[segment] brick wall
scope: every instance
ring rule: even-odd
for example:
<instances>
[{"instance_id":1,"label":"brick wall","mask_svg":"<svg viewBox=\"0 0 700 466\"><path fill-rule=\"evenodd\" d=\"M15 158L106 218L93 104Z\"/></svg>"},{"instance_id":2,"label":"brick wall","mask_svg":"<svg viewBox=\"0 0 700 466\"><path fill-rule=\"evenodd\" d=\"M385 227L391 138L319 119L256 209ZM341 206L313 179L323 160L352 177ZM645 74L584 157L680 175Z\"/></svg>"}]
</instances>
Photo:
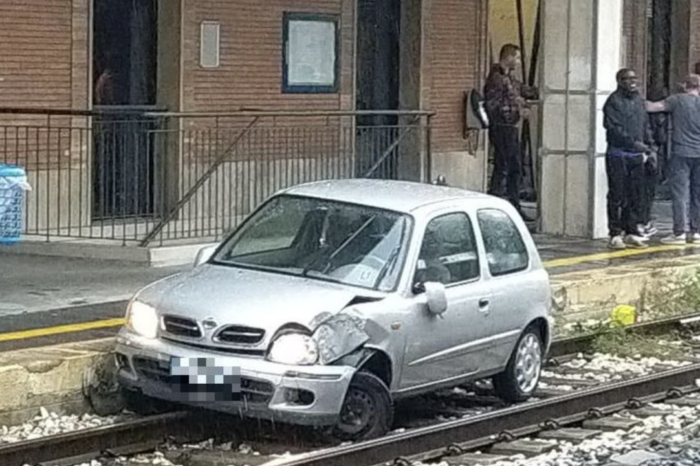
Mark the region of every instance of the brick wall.
<instances>
[{"instance_id":1,"label":"brick wall","mask_svg":"<svg viewBox=\"0 0 700 466\"><path fill-rule=\"evenodd\" d=\"M0 106L67 108L85 108L88 96L88 0L1 0L0 5Z\"/></svg>"},{"instance_id":2,"label":"brick wall","mask_svg":"<svg viewBox=\"0 0 700 466\"><path fill-rule=\"evenodd\" d=\"M306 109L323 110L335 110L352 105L353 15L354 10L352 0L268 0L263 4L258 0L221 1L217 0L185 0L184 65L184 111L216 110L236 110L244 107L298 110ZM341 89L339 94L283 94L281 90L282 78L283 12L326 13L339 15L341 32ZM207 20L221 22L221 48L220 67L213 69L204 69L199 66L200 22Z\"/></svg>"},{"instance_id":3,"label":"brick wall","mask_svg":"<svg viewBox=\"0 0 700 466\"><path fill-rule=\"evenodd\" d=\"M431 30L427 38L431 50L430 57L430 71L429 108L437 113L434 122L434 150L438 152L461 151L466 150L467 144L463 138L462 123L464 93L474 87L481 88L487 72L485 65L487 50L485 41L487 21L486 1L482 0L432 0L431 23Z\"/></svg>"}]
</instances>

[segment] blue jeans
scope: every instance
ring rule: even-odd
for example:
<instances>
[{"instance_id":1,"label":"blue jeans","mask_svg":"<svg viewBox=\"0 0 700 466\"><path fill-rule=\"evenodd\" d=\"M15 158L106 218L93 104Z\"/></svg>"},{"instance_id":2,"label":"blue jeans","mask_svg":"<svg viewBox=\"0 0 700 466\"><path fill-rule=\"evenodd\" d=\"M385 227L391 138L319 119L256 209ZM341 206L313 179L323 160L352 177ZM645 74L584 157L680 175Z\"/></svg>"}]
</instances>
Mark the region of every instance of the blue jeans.
<instances>
[{"instance_id":1,"label":"blue jeans","mask_svg":"<svg viewBox=\"0 0 700 466\"><path fill-rule=\"evenodd\" d=\"M673 203L673 227L674 235L680 236L688 232L692 234L700 231L700 158L696 158L672 156L670 162L670 174L669 183L671 188Z\"/></svg>"}]
</instances>

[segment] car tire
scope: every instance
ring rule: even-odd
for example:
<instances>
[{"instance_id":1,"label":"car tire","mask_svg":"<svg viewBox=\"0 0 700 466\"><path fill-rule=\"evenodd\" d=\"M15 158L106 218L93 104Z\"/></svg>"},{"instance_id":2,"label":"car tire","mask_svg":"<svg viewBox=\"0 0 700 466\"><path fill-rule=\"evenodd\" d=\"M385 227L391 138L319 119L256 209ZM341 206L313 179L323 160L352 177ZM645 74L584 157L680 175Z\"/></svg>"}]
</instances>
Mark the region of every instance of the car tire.
<instances>
[{"instance_id":1,"label":"car tire","mask_svg":"<svg viewBox=\"0 0 700 466\"><path fill-rule=\"evenodd\" d=\"M384 436L391 428L393 421L393 403L388 387L380 378L369 372L361 370L355 374L350 384L342 407L339 420L333 430L333 436L342 441L350 441L367 440Z\"/></svg>"},{"instance_id":2,"label":"car tire","mask_svg":"<svg viewBox=\"0 0 700 466\"><path fill-rule=\"evenodd\" d=\"M129 411L141 416L147 416L166 413L174 410L174 406L168 402L150 397L149 397L138 391L126 389L123 389L122 393L124 401L125 410Z\"/></svg>"},{"instance_id":3,"label":"car tire","mask_svg":"<svg viewBox=\"0 0 700 466\"><path fill-rule=\"evenodd\" d=\"M493 384L496 395L505 401L513 403L525 401L533 395L538 385L543 364L543 357L544 347L540 333L535 327L528 327L523 333L517 343L504 372L493 377Z\"/></svg>"}]
</instances>

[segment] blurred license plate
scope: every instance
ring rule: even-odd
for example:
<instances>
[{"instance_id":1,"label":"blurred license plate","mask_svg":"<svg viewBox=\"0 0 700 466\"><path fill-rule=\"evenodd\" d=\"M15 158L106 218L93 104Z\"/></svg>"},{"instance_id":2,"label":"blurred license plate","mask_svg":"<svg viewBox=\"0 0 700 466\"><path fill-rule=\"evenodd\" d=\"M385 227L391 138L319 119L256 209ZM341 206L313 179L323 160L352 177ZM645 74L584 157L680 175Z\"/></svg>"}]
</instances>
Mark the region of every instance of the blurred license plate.
<instances>
[{"instance_id":1,"label":"blurred license plate","mask_svg":"<svg viewBox=\"0 0 700 466\"><path fill-rule=\"evenodd\" d=\"M219 361L215 358L186 358L172 357L170 367L170 375L179 378L182 382L194 385L229 385L236 391L240 391L240 368L228 366L223 361Z\"/></svg>"}]
</instances>

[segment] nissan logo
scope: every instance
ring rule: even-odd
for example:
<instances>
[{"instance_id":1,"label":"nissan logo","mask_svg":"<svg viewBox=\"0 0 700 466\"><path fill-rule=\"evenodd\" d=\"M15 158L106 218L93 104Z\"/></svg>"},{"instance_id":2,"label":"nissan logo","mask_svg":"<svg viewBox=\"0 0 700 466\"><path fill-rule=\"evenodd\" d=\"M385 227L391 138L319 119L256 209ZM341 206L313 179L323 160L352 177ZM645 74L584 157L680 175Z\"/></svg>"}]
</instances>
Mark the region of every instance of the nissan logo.
<instances>
[{"instance_id":1,"label":"nissan logo","mask_svg":"<svg viewBox=\"0 0 700 466\"><path fill-rule=\"evenodd\" d=\"M216 328L218 324L212 319L214 318L206 318L202 323L203 327L206 329L210 330Z\"/></svg>"}]
</instances>

